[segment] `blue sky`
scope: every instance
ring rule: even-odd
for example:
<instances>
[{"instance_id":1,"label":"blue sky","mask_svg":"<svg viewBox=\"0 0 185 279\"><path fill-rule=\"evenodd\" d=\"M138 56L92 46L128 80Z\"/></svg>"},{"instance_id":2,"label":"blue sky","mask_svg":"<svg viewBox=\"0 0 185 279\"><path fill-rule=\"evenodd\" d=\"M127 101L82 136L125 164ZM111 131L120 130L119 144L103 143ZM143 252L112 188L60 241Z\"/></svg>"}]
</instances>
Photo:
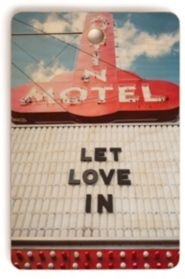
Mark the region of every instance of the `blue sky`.
<instances>
[{"instance_id":1,"label":"blue sky","mask_svg":"<svg viewBox=\"0 0 185 279\"><path fill-rule=\"evenodd\" d=\"M135 72L145 79L160 79L179 83L179 23L177 18L174 14L168 13L112 13L115 20L118 38L118 50L119 58L117 61L117 66L126 70ZM12 61L32 78L37 81L45 81L49 79L54 75L59 74L64 71L69 71L73 69L78 52L74 47L66 46L66 44L54 38L46 36L12 36ZM12 21L12 33L34 33L36 29L40 29L45 32L70 31L82 31L86 13L77 14L57 13L20 13L16 15ZM12 73L11 77L12 87L29 82L15 67L12 66ZM65 36L64 35L60 38L75 45L79 44L80 35L74 36L75 35ZM29 25L34 26L35 30L28 26L16 21L15 19L19 20ZM61 52L59 56L56 55Z\"/></svg>"}]
</instances>

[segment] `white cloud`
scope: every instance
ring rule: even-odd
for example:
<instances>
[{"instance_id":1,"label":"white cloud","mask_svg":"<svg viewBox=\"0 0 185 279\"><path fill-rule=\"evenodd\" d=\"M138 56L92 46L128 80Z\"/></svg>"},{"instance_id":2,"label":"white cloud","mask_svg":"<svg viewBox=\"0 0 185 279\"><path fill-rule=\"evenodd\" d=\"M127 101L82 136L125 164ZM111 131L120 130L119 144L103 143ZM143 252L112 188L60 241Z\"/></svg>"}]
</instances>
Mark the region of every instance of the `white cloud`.
<instances>
[{"instance_id":1,"label":"white cloud","mask_svg":"<svg viewBox=\"0 0 185 279\"><path fill-rule=\"evenodd\" d=\"M31 20L31 24L35 29L35 31L40 32L52 33L63 32L79 32L83 31L86 15L85 11L84 13L67 13L63 14L55 13L51 13L43 22L36 19ZM58 63L57 61L52 65L47 66L43 60L36 65L29 65L26 70L34 81L38 82L42 82L51 80L54 76L70 71L66 67ZM80 36L77 35L76 37L69 35L58 35L54 36L67 42L71 42L72 44L79 43Z\"/></svg>"},{"instance_id":2,"label":"white cloud","mask_svg":"<svg viewBox=\"0 0 185 279\"><path fill-rule=\"evenodd\" d=\"M179 36L178 32L170 33L162 33L159 35L152 34L145 32L140 31L130 20L125 22L122 28L117 28L117 41L119 45L118 54L119 58L118 63L120 68L128 69L135 61L139 56L144 55L150 58L157 58L164 55L171 53L173 47L179 40Z\"/></svg>"},{"instance_id":3,"label":"white cloud","mask_svg":"<svg viewBox=\"0 0 185 279\"><path fill-rule=\"evenodd\" d=\"M59 75L65 72L65 73L70 71L67 69L62 65L57 62L52 65L50 65L47 67L44 62L45 61L40 61L36 66L34 65L30 65L27 67L27 71L32 79L36 82L45 82L50 80L56 76L57 75Z\"/></svg>"},{"instance_id":4,"label":"white cloud","mask_svg":"<svg viewBox=\"0 0 185 279\"><path fill-rule=\"evenodd\" d=\"M51 13L46 19L44 22L38 21L40 20L33 19L31 23L35 29L41 30L42 32L46 32L50 33L55 32L59 32L78 31L83 31L84 25L84 21L86 17L86 13L78 13L64 14L64 16L63 16L58 13Z\"/></svg>"},{"instance_id":5,"label":"white cloud","mask_svg":"<svg viewBox=\"0 0 185 279\"><path fill-rule=\"evenodd\" d=\"M34 30L39 32L39 31L47 33L51 33L56 32L54 33L61 32L83 32L85 20L87 13L83 12L84 13L67 13L63 15L62 15L58 13L52 13L48 16L44 22L42 22L36 19L31 20L31 25L36 29ZM72 38L73 42L74 42L74 37L69 36L65 35L59 36L61 35L56 35L55 37L61 38L67 42L70 42ZM78 43L81 36L77 36L75 40L76 43Z\"/></svg>"},{"instance_id":6,"label":"white cloud","mask_svg":"<svg viewBox=\"0 0 185 279\"><path fill-rule=\"evenodd\" d=\"M117 51L119 58L117 61L118 67L125 69L129 69L139 56L145 55L145 56L153 59L169 54L173 51L174 54L178 50L173 47L179 40L179 32L167 33L162 33L158 35L145 32L140 30L131 22L131 18L129 16L128 19L121 28L117 28L117 40L119 47ZM45 32L49 33L56 32L68 32L83 31L84 27L85 20L87 13L69 13L61 14L57 13L53 13L48 16L44 22L34 19L31 23L36 30L41 30L41 32ZM36 80L41 79L48 79L52 75L48 73L51 72L59 73L65 70L65 67L61 66L56 63L48 68L43 66L45 62L41 61L33 72L33 75ZM75 42L77 45L81 36L71 36L66 35L64 36L55 36L67 42L71 42L74 46ZM50 67L51 71L48 71Z\"/></svg>"}]
</instances>

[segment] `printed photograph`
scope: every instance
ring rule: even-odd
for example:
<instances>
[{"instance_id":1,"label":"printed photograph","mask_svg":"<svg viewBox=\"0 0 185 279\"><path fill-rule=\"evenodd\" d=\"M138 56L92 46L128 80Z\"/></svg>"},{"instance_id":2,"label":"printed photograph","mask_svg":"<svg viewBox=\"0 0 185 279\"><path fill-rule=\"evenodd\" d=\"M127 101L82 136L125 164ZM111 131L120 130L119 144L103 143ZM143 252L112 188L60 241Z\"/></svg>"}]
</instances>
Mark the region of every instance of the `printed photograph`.
<instances>
[{"instance_id":1,"label":"printed photograph","mask_svg":"<svg viewBox=\"0 0 185 279\"><path fill-rule=\"evenodd\" d=\"M10 212L11 228L11 261L14 266L20 269L166 269L175 267L179 260L179 214L179 172L180 124L179 109L180 105L179 72L179 20L175 14L167 12L60 12L21 12L14 15L11 22L11 158Z\"/></svg>"}]
</instances>

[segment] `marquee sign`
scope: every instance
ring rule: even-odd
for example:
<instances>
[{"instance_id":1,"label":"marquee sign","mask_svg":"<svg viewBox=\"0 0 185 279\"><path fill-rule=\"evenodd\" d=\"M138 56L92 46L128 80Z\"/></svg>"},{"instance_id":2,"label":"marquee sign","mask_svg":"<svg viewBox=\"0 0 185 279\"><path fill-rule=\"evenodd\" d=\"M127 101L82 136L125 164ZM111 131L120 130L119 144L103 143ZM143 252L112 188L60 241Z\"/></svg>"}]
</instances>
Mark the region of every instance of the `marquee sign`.
<instances>
[{"instance_id":1,"label":"marquee sign","mask_svg":"<svg viewBox=\"0 0 185 279\"><path fill-rule=\"evenodd\" d=\"M122 70L116 67L116 59L115 52L116 46L114 36L113 19L111 14L107 13L92 13L87 15L83 33L80 44L78 56L74 70L54 77L52 80L37 85L33 83L26 84L13 89L12 92L12 118L14 123L34 123L87 122L107 122L111 121L115 122L166 121L178 119L179 101L179 86L170 82L159 80L145 80L134 73Z\"/></svg>"},{"instance_id":2,"label":"marquee sign","mask_svg":"<svg viewBox=\"0 0 185 279\"><path fill-rule=\"evenodd\" d=\"M178 255L177 251L179 234L179 196L178 187L179 183L178 170L178 126L131 126L118 124L96 125L76 125L12 127L12 186L11 195L12 205L11 210L12 242L14 250L13 255L13 262L21 268L142 268L164 268L174 266L178 260Z\"/></svg>"},{"instance_id":3,"label":"marquee sign","mask_svg":"<svg viewBox=\"0 0 185 279\"><path fill-rule=\"evenodd\" d=\"M38 127L12 128L12 140L13 144L12 155L12 200L13 204L12 211L13 216L12 229L13 238L17 239L21 237L28 240L48 237L54 239L72 239L78 241L81 236L84 240L89 238L94 242L99 239L108 239L113 238L119 240L131 240L140 239L160 241L168 238L174 241L178 236L178 172L177 165L178 159L178 149L176 144L178 140L178 125L171 128L161 126L157 127L141 126L110 126L80 126ZM161 139L158 143L154 134Z\"/></svg>"}]
</instances>

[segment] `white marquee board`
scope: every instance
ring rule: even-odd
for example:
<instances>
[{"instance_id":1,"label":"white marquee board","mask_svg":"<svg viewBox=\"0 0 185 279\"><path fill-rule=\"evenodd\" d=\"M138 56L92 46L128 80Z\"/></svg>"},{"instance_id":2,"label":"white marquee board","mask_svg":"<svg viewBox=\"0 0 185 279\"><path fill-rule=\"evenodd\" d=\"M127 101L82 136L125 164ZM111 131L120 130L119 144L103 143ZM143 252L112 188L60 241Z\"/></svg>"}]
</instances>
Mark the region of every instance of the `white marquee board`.
<instances>
[{"instance_id":1,"label":"white marquee board","mask_svg":"<svg viewBox=\"0 0 185 279\"><path fill-rule=\"evenodd\" d=\"M11 191L11 216L12 239L46 239L77 240L81 239L100 240L108 240L112 239L127 240L179 240L179 125L135 125L108 124L104 125L80 125L12 127L12 143L11 158L12 162L11 177L12 182ZM82 179L82 173L88 169L93 169L97 171L102 168L107 174L110 169L114 169L115 173L111 181L110 185L106 186L99 174L96 185L86 185ZM102 214L97 212L97 197L101 193L105 198L112 194L113 212L109 213L104 207ZM130 169L129 179L132 185L117 185L116 169ZM94 149L102 147L107 149L105 163L93 160ZM74 169L76 178L81 180L81 185L69 185L68 181L70 169ZM92 161L86 162L80 160L82 147L86 149L86 154L92 157ZM113 147L121 149L118 161L113 160L113 154L108 150ZM86 197L90 194L92 199L90 214L85 212Z\"/></svg>"}]
</instances>

